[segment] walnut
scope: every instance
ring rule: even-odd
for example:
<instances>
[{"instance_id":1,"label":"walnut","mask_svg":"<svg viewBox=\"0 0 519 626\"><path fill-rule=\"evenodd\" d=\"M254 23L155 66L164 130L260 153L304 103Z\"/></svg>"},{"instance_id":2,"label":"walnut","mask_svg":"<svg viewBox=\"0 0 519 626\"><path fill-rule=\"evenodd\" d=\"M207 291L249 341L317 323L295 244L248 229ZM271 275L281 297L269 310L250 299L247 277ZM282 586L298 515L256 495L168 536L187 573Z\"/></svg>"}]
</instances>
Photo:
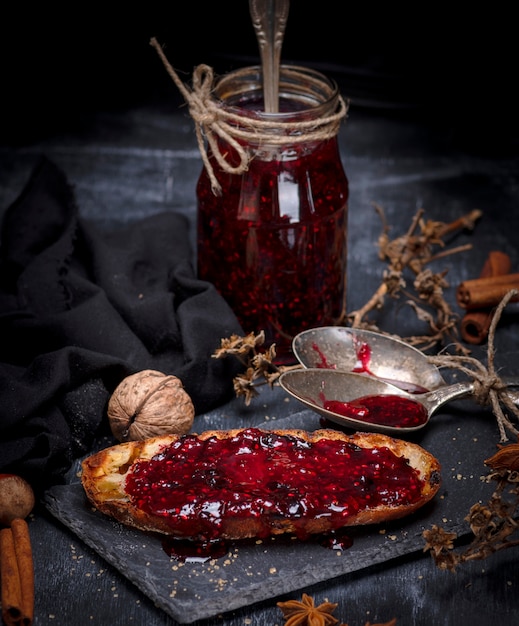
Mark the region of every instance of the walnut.
<instances>
[{"instance_id":1,"label":"walnut","mask_svg":"<svg viewBox=\"0 0 519 626\"><path fill-rule=\"evenodd\" d=\"M168 375L155 370L143 370L127 377L121 381L110 398L107 411L111 429L114 436L118 441L142 440L164 434L186 434L190 429L194 420L195 411L193 403L189 395L185 390L180 379L172 375Z\"/></svg>"}]
</instances>

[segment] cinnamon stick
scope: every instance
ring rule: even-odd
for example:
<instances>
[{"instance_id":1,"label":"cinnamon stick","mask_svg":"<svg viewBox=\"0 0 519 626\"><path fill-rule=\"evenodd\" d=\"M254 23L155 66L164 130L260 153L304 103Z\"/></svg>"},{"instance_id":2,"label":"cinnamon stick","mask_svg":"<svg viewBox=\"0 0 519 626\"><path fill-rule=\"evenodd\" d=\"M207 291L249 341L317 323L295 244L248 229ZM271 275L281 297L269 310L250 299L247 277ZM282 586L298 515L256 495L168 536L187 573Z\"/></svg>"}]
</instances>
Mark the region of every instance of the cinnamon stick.
<instances>
[{"instance_id":1,"label":"cinnamon stick","mask_svg":"<svg viewBox=\"0 0 519 626\"><path fill-rule=\"evenodd\" d=\"M34 614L34 568L31 543L28 524L24 519L16 518L11 523L11 528L13 535L22 593L22 604L23 624L29 625L32 623Z\"/></svg>"},{"instance_id":2,"label":"cinnamon stick","mask_svg":"<svg viewBox=\"0 0 519 626\"><path fill-rule=\"evenodd\" d=\"M494 314L492 310L484 309L473 310L467 311L461 321L460 329L462 337L467 343L476 344L480 344L486 340ZM511 268L511 260L508 254L500 251L491 251L488 256L482 268L479 278L485 278L498 276L508 274Z\"/></svg>"},{"instance_id":3,"label":"cinnamon stick","mask_svg":"<svg viewBox=\"0 0 519 626\"><path fill-rule=\"evenodd\" d=\"M519 289L519 273L491 277L481 278L465 281L458 286L457 293L457 299L459 306L467 310L484 309L488 309L498 305L504 296L512 289ZM519 300L519 296L517 296L510 300L514 302Z\"/></svg>"},{"instance_id":4,"label":"cinnamon stick","mask_svg":"<svg viewBox=\"0 0 519 626\"><path fill-rule=\"evenodd\" d=\"M1 590L2 618L6 626L31 626L34 614L34 572L30 537L27 522L20 518L11 521L11 527L0 529L0 568Z\"/></svg>"}]
</instances>

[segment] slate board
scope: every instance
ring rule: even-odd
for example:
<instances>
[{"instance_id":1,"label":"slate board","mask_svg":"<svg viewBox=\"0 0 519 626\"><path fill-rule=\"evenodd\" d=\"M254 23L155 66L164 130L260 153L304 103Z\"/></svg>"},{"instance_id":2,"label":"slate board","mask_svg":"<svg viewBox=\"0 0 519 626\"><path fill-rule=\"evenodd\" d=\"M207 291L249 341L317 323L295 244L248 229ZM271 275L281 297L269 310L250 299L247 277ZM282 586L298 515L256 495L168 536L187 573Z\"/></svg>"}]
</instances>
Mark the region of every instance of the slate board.
<instances>
[{"instance_id":1,"label":"slate board","mask_svg":"<svg viewBox=\"0 0 519 626\"><path fill-rule=\"evenodd\" d=\"M180 563L167 555L161 538L125 527L92 509L79 482L53 487L46 495L46 505L50 512L133 583L156 604L181 624L216 616L241 607L296 591L327 580L408 554L423 550L424 542L421 532L433 524L438 524L463 536L470 532L464 518L477 500L487 502L494 487L481 479L487 472L483 461L495 452L499 434L491 412L468 409L455 414L434 416L430 424L412 439L437 456L442 466L442 485L435 499L411 516L389 524L352 528L348 533L354 544L344 551L333 550L317 542L283 541L231 544L228 556L203 563ZM266 428L302 428L313 430L323 426L320 416L309 410L303 410L294 415L259 425Z\"/></svg>"}]
</instances>

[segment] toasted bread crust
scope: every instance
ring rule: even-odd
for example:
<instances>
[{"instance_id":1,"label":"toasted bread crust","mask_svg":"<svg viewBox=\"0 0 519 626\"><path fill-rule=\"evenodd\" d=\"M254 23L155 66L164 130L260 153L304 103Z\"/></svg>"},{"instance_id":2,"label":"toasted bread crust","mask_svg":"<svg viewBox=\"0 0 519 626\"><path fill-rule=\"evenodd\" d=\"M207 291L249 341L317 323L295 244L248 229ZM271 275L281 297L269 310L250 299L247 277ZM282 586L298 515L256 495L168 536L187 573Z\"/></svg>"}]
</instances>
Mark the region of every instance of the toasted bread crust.
<instances>
[{"instance_id":1,"label":"toasted bread crust","mask_svg":"<svg viewBox=\"0 0 519 626\"><path fill-rule=\"evenodd\" d=\"M145 531L176 535L174 525L158 516L151 515L133 505L124 489L125 480L132 464L139 460L150 459L178 439L181 435L165 435L142 441L134 441L118 444L87 457L82 464L81 480L88 499L97 510L114 518L124 524ZM440 486L440 464L435 457L416 444L375 433L363 433L345 434L332 429L323 429L312 432L292 429L269 431L279 435L298 437L308 442L314 442L322 438L346 441L362 448L387 448L396 455L408 459L409 465L420 473L421 492L414 502L405 505L383 506L362 510L346 519L344 526L364 525L385 522L411 514L433 498ZM260 522L251 517L225 520L225 527L220 531L223 539L244 539L258 536L265 529ZM305 519L307 535L330 531L326 517ZM294 532L296 527L290 518L272 520L270 531L272 535ZM196 436L201 439L235 437L242 429L204 431Z\"/></svg>"}]
</instances>

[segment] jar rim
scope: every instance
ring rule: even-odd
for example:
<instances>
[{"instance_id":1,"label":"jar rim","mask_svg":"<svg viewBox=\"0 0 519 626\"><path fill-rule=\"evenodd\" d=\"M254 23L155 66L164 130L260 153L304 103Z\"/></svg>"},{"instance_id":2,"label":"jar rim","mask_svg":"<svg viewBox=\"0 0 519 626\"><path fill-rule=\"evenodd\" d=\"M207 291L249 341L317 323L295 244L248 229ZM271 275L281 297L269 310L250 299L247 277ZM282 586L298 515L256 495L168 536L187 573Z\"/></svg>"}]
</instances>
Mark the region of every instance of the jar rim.
<instances>
[{"instance_id":1,"label":"jar rim","mask_svg":"<svg viewBox=\"0 0 519 626\"><path fill-rule=\"evenodd\" d=\"M284 64L280 65L279 91L280 99L297 102L301 105L298 109L272 113L257 108L251 109L244 106L252 101L257 102L263 102L262 68L258 65L249 66L228 72L217 79L214 86L213 95L219 105L236 114L264 120L269 120L279 122L284 120L293 121L295 117L317 117L334 112L337 108L339 103L339 88L335 80L314 69L295 65Z\"/></svg>"}]
</instances>

